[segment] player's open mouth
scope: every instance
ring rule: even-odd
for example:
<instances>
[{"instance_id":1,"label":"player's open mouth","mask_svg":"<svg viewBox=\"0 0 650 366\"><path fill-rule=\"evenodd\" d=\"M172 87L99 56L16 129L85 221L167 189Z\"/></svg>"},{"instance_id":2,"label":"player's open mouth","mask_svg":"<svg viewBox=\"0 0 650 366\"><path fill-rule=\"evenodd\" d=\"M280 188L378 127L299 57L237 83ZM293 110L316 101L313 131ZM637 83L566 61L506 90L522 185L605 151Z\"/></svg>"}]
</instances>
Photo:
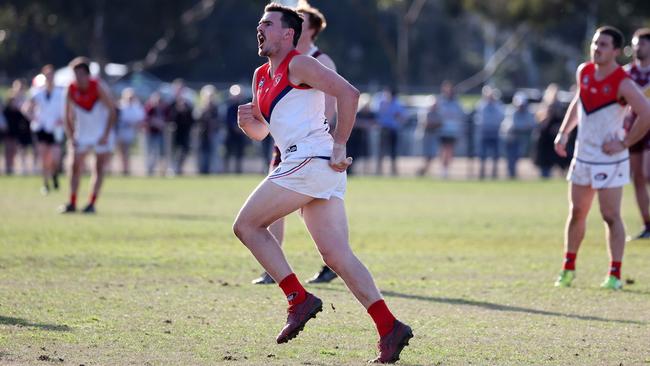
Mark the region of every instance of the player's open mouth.
<instances>
[{"instance_id":1,"label":"player's open mouth","mask_svg":"<svg viewBox=\"0 0 650 366\"><path fill-rule=\"evenodd\" d=\"M258 47L262 47L262 46L265 41L265 40L264 36L260 33L259 32L257 36L258 42Z\"/></svg>"}]
</instances>

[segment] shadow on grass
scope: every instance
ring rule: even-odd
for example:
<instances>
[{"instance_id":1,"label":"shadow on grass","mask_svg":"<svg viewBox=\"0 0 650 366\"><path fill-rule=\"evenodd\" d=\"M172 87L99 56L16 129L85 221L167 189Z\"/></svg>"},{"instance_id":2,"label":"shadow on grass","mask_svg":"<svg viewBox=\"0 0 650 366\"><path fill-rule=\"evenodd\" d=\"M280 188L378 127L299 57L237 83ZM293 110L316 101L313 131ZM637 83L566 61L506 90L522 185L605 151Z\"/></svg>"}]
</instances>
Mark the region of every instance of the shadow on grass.
<instances>
[{"instance_id":1,"label":"shadow on grass","mask_svg":"<svg viewBox=\"0 0 650 366\"><path fill-rule=\"evenodd\" d=\"M145 212L138 212L130 214L130 216L138 218L171 220L192 221L203 221L214 222L218 220L218 217L209 215L192 214L176 213L167 213Z\"/></svg>"},{"instance_id":2,"label":"shadow on grass","mask_svg":"<svg viewBox=\"0 0 650 366\"><path fill-rule=\"evenodd\" d=\"M71 328L66 325L61 325L41 323L32 323L24 319L20 318L8 317L0 315L0 325L12 325L16 326L37 328L50 331L71 331Z\"/></svg>"},{"instance_id":3,"label":"shadow on grass","mask_svg":"<svg viewBox=\"0 0 650 366\"><path fill-rule=\"evenodd\" d=\"M386 296L435 302L456 305L474 306L490 310L510 312L516 312L540 315L562 317L581 320L592 321L645 325L646 322L632 320L618 319L610 319L594 316L574 314L568 314L557 312L528 308L494 303L483 301L455 298L433 297L417 295L404 294L391 291L381 291Z\"/></svg>"},{"instance_id":4,"label":"shadow on grass","mask_svg":"<svg viewBox=\"0 0 650 366\"><path fill-rule=\"evenodd\" d=\"M627 324L647 325L647 322L633 320L619 319L611 319L594 316L572 314L550 311L493 303L484 301L456 298L437 297L429 296L407 294L391 291L381 291L384 296L432 302L455 305L472 306L495 311L512 312L525 313L537 315L560 317L588 321L609 322ZM329 287L319 286L319 289L335 291L346 291L346 290Z\"/></svg>"}]
</instances>

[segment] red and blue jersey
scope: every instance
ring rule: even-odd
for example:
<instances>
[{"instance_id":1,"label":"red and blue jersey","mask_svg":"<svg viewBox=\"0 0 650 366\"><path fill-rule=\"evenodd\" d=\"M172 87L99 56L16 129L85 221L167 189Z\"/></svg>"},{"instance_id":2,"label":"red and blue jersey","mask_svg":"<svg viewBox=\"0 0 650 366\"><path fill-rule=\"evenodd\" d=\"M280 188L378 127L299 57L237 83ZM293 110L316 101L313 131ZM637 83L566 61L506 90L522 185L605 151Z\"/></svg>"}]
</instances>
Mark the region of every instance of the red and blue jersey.
<instances>
[{"instance_id":1,"label":"red and blue jersey","mask_svg":"<svg viewBox=\"0 0 650 366\"><path fill-rule=\"evenodd\" d=\"M578 136L574 155L578 160L589 163L614 163L628 158L628 150L612 155L607 155L602 150L602 145L606 140L616 138L623 138L625 132L623 126L627 103L618 96L620 83L630 76L620 66L599 81L596 77L596 65L590 62L583 65L579 75L579 109Z\"/></svg>"},{"instance_id":2,"label":"red and blue jersey","mask_svg":"<svg viewBox=\"0 0 650 366\"><path fill-rule=\"evenodd\" d=\"M298 159L316 156L330 156L334 142L329 132L329 126L325 117L325 98L324 93L307 85L295 85L291 83L289 76L289 65L292 59L300 53L295 50L291 50L272 75L269 63L264 64L255 71L254 77L255 93L258 106L268 125L272 136L281 153L282 160L291 159Z\"/></svg>"}]
</instances>

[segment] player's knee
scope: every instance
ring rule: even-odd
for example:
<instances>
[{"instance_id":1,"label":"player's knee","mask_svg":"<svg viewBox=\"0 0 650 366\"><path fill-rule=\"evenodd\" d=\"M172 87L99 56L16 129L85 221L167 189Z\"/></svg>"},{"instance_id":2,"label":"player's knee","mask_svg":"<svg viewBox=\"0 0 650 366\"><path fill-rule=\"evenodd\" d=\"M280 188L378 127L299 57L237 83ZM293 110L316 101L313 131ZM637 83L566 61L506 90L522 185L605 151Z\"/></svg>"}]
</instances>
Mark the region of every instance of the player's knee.
<instances>
[{"instance_id":1,"label":"player's knee","mask_svg":"<svg viewBox=\"0 0 650 366\"><path fill-rule=\"evenodd\" d=\"M238 238L243 241L244 238L249 226L248 226L244 220L239 217L237 217L234 223L232 228L235 235Z\"/></svg>"},{"instance_id":2,"label":"player's knee","mask_svg":"<svg viewBox=\"0 0 650 366\"><path fill-rule=\"evenodd\" d=\"M336 272L348 263L350 259L353 255L351 251L342 251L332 250L330 251L321 251L321 255L323 260L325 264Z\"/></svg>"},{"instance_id":3,"label":"player's knee","mask_svg":"<svg viewBox=\"0 0 650 366\"><path fill-rule=\"evenodd\" d=\"M608 226L612 226L621 220L620 213L616 211L607 211L605 210L600 212L603 220Z\"/></svg>"},{"instance_id":4,"label":"player's knee","mask_svg":"<svg viewBox=\"0 0 650 366\"><path fill-rule=\"evenodd\" d=\"M588 209L585 207L578 205L572 205L570 211L570 215L572 220L581 220L587 217L588 213Z\"/></svg>"},{"instance_id":5,"label":"player's knee","mask_svg":"<svg viewBox=\"0 0 650 366\"><path fill-rule=\"evenodd\" d=\"M74 158L72 163L71 166L73 173L80 173L82 165L82 163L81 159L75 158Z\"/></svg>"}]
</instances>

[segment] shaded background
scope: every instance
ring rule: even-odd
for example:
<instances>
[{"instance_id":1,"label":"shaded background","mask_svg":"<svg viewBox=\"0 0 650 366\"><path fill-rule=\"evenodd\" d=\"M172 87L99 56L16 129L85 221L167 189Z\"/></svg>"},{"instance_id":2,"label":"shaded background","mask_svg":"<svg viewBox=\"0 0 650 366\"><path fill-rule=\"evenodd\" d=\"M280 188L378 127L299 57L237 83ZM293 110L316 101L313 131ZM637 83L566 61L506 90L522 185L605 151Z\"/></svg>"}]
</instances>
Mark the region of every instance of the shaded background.
<instances>
[{"instance_id":1,"label":"shaded background","mask_svg":"<svg viewBox=\"0 0 650 366\"><path fill-rule=\"evenodd\" d=\"M477 0L312 0L311 4L321 9L328 19L328 27L318 41L319 46L337 62L341 73L363 89L386 84L399 84L405 92L435 91L442 80L448 78L457 83L475 76L461 86L467 91L475 91L486 80L506 91L522 87L543 87L550 82L557 82L566 89L572 82L575 68L587 55L589 37L598 25L611 24L623 30L627 37L638 27L650 25L650 2L641 0L596 1L592 0L494 0L489 2ZM125 64L132 70L144 70L166 81L181 77L189 82L248 83L254 67L264 61L256 55L255 28L266 0L90 0L86 1L56 0L4 0L0 6L0 83L5 85L14 77L32 78L45 62L61 67L76 55L87 55L101 63L111 62ZM296 1L283 1L290 6Z\"/></svg>"}]
</instances>

